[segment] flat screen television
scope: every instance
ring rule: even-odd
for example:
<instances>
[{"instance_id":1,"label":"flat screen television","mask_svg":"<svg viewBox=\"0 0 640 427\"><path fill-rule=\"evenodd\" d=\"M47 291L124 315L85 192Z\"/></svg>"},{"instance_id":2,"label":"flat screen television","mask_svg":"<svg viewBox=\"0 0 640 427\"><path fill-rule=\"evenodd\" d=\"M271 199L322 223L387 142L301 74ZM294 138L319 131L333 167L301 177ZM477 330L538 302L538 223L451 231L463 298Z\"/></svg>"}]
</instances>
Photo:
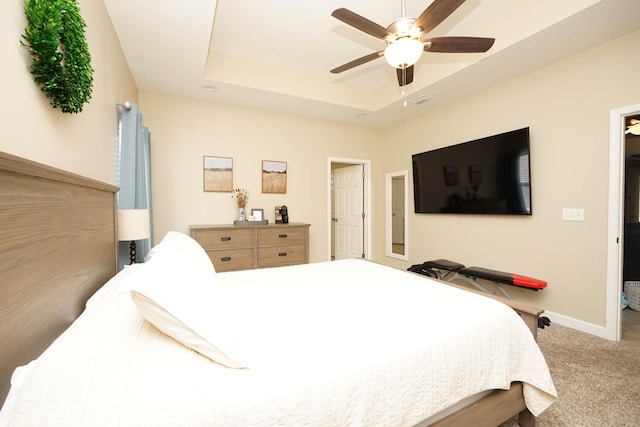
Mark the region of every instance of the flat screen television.
<instances>
[{"instance_id":1,"label":"flat screen television","mask_svg":"<svg viewBox=\"0 0 640 427\"><path fill-rule=\"evenodd\" d=\"M476 214L503 215L532 215L531 192L529 127L412 155L414 196L415 213Z\"/></svg>"}]
</instances>

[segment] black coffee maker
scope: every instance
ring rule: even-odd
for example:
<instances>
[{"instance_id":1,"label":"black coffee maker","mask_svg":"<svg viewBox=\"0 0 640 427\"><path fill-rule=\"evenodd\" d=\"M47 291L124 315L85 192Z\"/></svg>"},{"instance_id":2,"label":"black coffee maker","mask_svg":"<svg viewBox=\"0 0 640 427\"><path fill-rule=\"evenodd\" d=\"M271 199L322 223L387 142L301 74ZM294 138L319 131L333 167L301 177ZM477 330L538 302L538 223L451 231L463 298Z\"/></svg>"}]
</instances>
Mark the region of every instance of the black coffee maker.
<instances>
[{"instance_id":1,"label":"black coffee maker","mask_svg":"<svg viewBox=\"0 0 640 427\"><path fill-rule=\"evenodd\" d=\"M275 208L276 212L276 223L279 223L286 224L289 222L288 209L286 205L285 205L280 206Z\"/></svg>"}]
</instances>

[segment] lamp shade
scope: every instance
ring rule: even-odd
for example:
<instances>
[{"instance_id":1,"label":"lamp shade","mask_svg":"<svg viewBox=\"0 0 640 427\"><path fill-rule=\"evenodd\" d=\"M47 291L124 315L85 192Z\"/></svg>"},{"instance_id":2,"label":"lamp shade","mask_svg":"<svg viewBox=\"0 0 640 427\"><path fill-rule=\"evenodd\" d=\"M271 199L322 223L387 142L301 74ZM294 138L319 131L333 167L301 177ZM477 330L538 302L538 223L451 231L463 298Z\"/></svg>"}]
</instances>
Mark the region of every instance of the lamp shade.
<instances>
[{"instance_id":1,"label":"lamp shade","mask_svg":"<svg viewBox=\"0 0 640 427\"><path fill-rule=\"evenodd\" d=\"M118 240L123 241L132 241L144 239L150 237L150 232L149 209L124 209L122 210L118 210Z\"/></svg>"},{"instance_id":2,"label":"lamp shade","mask_svg":"<svg viewBox=\"0 0 640 427\"><path fill-rule=\"evenodd\" d=\"M424 48L421 42L417 39L407 37L403 37L388 45L384 52L385 59L393 68L405 68L414 65L420 58Z\"/></svg>"}]
</instances>

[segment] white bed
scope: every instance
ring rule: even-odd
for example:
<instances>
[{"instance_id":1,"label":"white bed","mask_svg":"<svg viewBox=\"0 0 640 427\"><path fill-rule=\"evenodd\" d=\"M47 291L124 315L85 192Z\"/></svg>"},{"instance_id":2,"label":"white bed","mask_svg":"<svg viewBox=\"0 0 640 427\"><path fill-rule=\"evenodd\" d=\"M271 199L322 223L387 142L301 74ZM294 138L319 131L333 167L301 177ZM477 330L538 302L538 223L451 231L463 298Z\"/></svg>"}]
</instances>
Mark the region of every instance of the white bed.
<instances>
[{"instance_id":1,"label":"white bed","mask_svg":"<svg viewBox=\"0 0 640 427\"><path fill-rule=\"evenodd\" d=\"M507 389L515 382L522 382L526 407L536 416L554 402L556 394L546 363L528 327L512 309L492 299L443 284L435 280L361 260L350 260L268 269L216 274L197 250L188 236L170 232L156 249L150 262L125 268L89 300L86 311L31 366L20 388L12 389L12 408L2 408L9 426L308 426L409 426L430 424L426 421L464 399L487 390ZM180 340L182 344L159 330L156 326Z\"/></svg>"}]
</instances>

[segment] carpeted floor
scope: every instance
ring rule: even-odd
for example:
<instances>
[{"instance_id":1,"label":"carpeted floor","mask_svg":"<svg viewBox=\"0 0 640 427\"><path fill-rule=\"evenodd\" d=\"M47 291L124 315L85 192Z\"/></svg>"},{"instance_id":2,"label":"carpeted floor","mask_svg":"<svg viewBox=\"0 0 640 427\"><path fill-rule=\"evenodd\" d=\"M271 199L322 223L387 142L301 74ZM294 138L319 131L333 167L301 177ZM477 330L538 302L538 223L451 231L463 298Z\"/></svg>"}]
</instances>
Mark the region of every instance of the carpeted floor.
<instances>
[{"instance_id":1,"label":"carpeted floor","mask_svg":"<svg viewBox=\"0 0 640 427\"><path fill-rule=\"evenodd\" d=\"M640 426L640 342L624 340L618 343L613 342L555 324L549 327L538 331L538 342L549 366L558 394L558 400L548 409L537 418L537 426L595 427ZM502 427L510 427L517 426L517 417L503 424Z\"/></svg>"}]
</instances>

